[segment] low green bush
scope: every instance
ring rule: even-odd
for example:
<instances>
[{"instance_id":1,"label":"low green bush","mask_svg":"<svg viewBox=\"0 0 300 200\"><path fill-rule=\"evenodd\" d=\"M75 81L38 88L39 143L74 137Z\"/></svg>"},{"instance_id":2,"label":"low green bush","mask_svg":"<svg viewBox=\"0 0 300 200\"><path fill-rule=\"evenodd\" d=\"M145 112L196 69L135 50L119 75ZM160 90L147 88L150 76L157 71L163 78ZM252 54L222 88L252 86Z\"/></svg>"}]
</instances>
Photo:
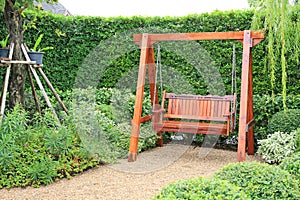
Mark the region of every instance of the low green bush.
<instances>
[{"instance_id":1,"label":"low green bush","mask_svg":"<svg viewBox=\"0 0 300 200\"><path fill-rule=\"evenodd\" d=\"M295 130L300 127L300 109L289 109L286 111L281 111L273 115L268 125L268 133L271 134L279 131L282 132L289 133Z\"/></svg>"},{"instance_id":2,"label":"low green bush","mask_svg":"<svg viewBox=\"0 0 300 200\"><path fill-rule=\"evenodd\" d=\"M287 171L291 174L295 176L297 180L299 180L300 182L300 152L297 152L284 159L280 165L279 164L280 168L281 168Z\"/></svg>"},{"instance_id":3,"label":"low green bush","mask_svg":"<svg viewBox=\"0 0 300 200\"><path fill-rule=\"evenodd\" d=\"M258 140L258 148L257 153L261 155L266 162L271 163L280 163L283 159L292 154L295 150L295 138L296 134L294 130L293 132L290 133L276 132L272 134L268 135L268 139Z\"/></svg>"},{"instance_id":4,"label":"low green bush","mask_svg":"<svg viewBox=\"0 0 300 200\"><path fill-rule=\"evenodd\" d=\"M169 200L180 199L184 200L187 199L194 200L199 199L204 200L219 199L226 200L239 199L243 200L250 199L242 190L241 188L233 185L226 181L217 179L206 179L201 177L194 179L186 180L182 180L171 184L163 188L160 193L151 199L160 200Z\"/></svg>"},{"instance_id":5,"label":"low green bush","mask_svg":"<svg viewBox=\"0 0 300 200\"><path fill-rule=\"evenodd\" d=\"M224 167L213 176L220 179L225 180L237 186L241 187L246 194L252 199L267 199L265 200L274 199L300 199L299 182L291 175L287 171L283 170L276 166L269 165L265 163L251 162L240 162L236 163L230 163Z\"/></svg>"}]
</instances>

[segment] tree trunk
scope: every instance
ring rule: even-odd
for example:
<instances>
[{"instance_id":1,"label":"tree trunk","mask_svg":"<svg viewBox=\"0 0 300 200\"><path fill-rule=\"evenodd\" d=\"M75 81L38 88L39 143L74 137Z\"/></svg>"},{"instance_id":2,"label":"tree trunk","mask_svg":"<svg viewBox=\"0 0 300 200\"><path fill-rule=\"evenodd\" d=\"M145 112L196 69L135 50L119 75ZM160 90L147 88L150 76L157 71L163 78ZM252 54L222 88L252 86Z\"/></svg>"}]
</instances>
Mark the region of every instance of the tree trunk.
<instances>
[{"instance_id":1,"label":"tree trunk","mask_svg":"<svg viewBox=\"0 0 300 200\"><path fill-rule=\"evenodd\" d=\"M15 44L13 56L13 60L24 60L24 56L20 46L23 42L23 26L22 19L20 11L13 6L15 2L14 0L6 0L4 12L4 16L6 24L10 37L10 42ZM25 84L26 74L26 68L27 66L19 64L13 64L11 70L12 68L11 75L9 85L9 107L12 108L19 104L24 106L25 102L24 95Z\"/></svg>"}]
</instances>

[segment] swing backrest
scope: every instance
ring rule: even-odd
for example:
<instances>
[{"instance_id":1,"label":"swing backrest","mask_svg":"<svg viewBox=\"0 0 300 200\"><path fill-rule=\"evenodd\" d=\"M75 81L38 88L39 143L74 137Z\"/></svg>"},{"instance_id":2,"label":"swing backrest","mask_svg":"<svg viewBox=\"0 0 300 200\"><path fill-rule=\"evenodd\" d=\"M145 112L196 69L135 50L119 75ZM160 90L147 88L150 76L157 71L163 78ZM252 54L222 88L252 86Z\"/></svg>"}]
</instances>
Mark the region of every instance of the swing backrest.
<instances>
[{"instance_id":1,"label":"swing backrest","mask_svg":"<svg viewBox=\"0 0 300 200\"><path fill-rule=\"evenodd\" d=\"M228 117L234 113L234 110L230 110L235 108L235 104L236 94L232 95L218 96L213 95L205 96L197 95L181 94L165 93L164 98L168 100L168 106L166 112L164 116L166 118L199 120L220 121L224 122L228 121Z\"/></svg>"}]
</instances>

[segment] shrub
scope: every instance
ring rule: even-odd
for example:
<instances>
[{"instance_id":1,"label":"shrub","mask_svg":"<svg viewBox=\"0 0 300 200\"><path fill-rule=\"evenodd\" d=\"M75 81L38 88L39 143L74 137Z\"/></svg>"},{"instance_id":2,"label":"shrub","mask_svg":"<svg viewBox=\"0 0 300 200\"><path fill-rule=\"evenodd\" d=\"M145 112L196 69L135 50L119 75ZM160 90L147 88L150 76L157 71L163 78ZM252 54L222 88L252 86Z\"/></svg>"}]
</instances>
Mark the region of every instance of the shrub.
<instances>
[{"instance_id":1,"label":"shrub","mask_svg":"<svg viewBox=\"0 0 300 200\"><path fill-rule=\"evenodd\" d=\"M291 174L295 176L297 180L300 180L300 152L297 152L284 159L280 165L279 164L280 168L281 168L287 171Z\"/></svg>"},{"instance_id":2,"label":"shrub","mask_svg":"<svg viewBox=\"0 0 300 200\"><path fill-rule=\"evenodd\" d=\"M252 199L299 199L300 197L299 186L299 182L291 175L287 171L283 170L276 166L269 165L265 163L251 162L241 162L237 163L231 163L222 168L219 172L216 173L214 177L226 180L231 183L242 188L245 193Z\"/></svg>"},{"instance_id":3,"label":"shrub","mask_svg":"<svg viewBox=\"0 0 300 200\"><path fill-rule=\"evenodd\" d=\"M283 111L277 112L279 113L274 114L270 121L268 125L268 133L272 134L273 133L280 131L281 132L289 133L295 130L299 127L300 127L300 109L289 109L285 112Z\"/></svg>"},{"instance_id":4,"label":"shrub","mask_svg":"<svg viewBox=\"0 0 300 200\"><path fill-rule=\"evenodd\" d=\"M268 130L269 123L275 118L272 118L276 113L281 112L282 114L283 107L282 109L283 101L282 95L276 95L273 99L271 95L265 94L263 95L254 95L253 101L254 109L254 115L256 123L256 126L254 127L255 131L255 139L259 140L264 139L266 139L268 134L271 134L279 130ZM300 96L298 95L288 95L287 98L287 105L288 109L298 109L300 106ZM287 132L285 130L281 130L283 132Z\"/></svg>"},{"instance_id":5,"label":"shrub","mask_svg":"<svg viewBox=\"0 0 300 200\"><path fill-rule=\"evenodd\" d=\"M159 200L188 199L194 200L195 199L201 199L205 200L212 199L240 199L244 200L245 199L250 199L242 190L242 189L227 182L227 181L216 179L206 179L201 177L194 179L188 180L184 180L173 183L163 188L160 194L156 195L153 199Z\"/></svg>"},{"instance_id":6,"label":"shrub","mask_svg":"<svg viewBox=\"0 0 300 200\"><path fill-rule=\"evenodd\" d=\"M257 152L258 154L262 155L262 156L266 162L271 163L279 163L286 157L292 154L295 150L295 131L291 133L274 132L276 133L270 135L269 134L267 139L259 140L258 143L259 146Z\"/></svg>"},{"instance_id":7,"label":"shrub","mask_svg":"<svg viewBox=\"0 0 300 200\"><path fill-rule=\"evenodd\" d=\"M103 89L96 89L90 87L86 89L77 89L73 91L73 100L71 112L74 117L76 128L79 133L80 138L84 145L88 150L90 152L101 160L106 163L114 162L118 158L122 158L126 157L128 153L131 130L130 122L133 112L135 96L128 90L120 91L116 89L111 89L107 90ZM157 137L156 132L154 132L149 124L142 124L140 131L139 142L139 147L138 151L140 152L156 146ZM103 98L98 96L103 94Z\"/></svg>"},{"instance_id":8,"label":"shrub","mask_svg":"<svg viewBox=\"0 0 300 200\"><path fill-rule=\"evenodd\" d=\"M295 143L296 151L299 152L300 150L300 128L298 128L295 132L296 134L295 139Z\"/></svg>"}]
</instances>

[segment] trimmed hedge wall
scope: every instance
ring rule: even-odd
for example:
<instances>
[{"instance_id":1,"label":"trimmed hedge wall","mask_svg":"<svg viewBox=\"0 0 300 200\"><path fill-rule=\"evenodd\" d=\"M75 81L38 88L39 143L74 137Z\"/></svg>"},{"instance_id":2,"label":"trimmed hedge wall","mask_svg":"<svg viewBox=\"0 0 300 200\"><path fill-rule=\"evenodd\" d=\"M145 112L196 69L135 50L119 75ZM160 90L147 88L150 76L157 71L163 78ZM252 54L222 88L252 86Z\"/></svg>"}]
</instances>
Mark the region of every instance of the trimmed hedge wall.
<instances>
[{"instance_id":1,"label":"trimmed hedge wall","mask_svg":"<svg viewBox=\"0 0 300 200\"><path fill-rule=\"evenodd\" d=\"M70 17L40 13L36 22L36 29L30 28L25 32L25 40L28 46L32 46L35 40L41 32L45 35L41 46L53 46L54 50L48 51L45 56L44 66L44 70L56 87L61 90L65 90L73 88L74 82L80 67L85 66L87 57L95 47L101 43L107 45L107 41L111 41L105 49L108 57L115 52L121 41L112 39L117 38L119 34L132 30L134 31L121 42L131 43L128 52L125 47L119 56L111 61L106 69L94 81L101 81L97 86L113 87L116 83L124 74L138 66L139 60L139 50L132 40L132 33L155 32L203 32L226 31L236 31L249 29L252 21L253 11L231 11L223 12L217 11L212 13L207 13L182 17L132 17L128 18L122 17L105 18L101 17L84 17L80 16ZM198 42L210 55L214 62L219 69L228 94L231 89L231 71L232 41L222 41L200 41ZM173 52L169 51L162 51L162 56L163 64L169 66L173 66L178 72L184 76L195 89L197 93L207 93L207 87L202 85L203 80L200 74L196 72L192 65ZM254 47L253 60L254 94L261 94L270 93L269 73L265 66L265 57L264 42ZM288 93L297 93L300 88L300 75L294 70L298 67L296 63L289 66ZM239 43L237 46L237 66L241 66L242 47ZM3 38L6 34L4 21L1 17L0 30L0 37ZM99 65L99 58L89 63L89 66ZM276 86L276 92L281 92L281 84L279 80ZM26 15L26 19L33 19L33 14L29 11ZM241 68L237 67L238 77L240 77ZM238 78L238 85L240 85L240 78ZM276 72L280 75L280 71ZM92 75L88 73L85 75Z\"/></svg>"}]
</instances>

